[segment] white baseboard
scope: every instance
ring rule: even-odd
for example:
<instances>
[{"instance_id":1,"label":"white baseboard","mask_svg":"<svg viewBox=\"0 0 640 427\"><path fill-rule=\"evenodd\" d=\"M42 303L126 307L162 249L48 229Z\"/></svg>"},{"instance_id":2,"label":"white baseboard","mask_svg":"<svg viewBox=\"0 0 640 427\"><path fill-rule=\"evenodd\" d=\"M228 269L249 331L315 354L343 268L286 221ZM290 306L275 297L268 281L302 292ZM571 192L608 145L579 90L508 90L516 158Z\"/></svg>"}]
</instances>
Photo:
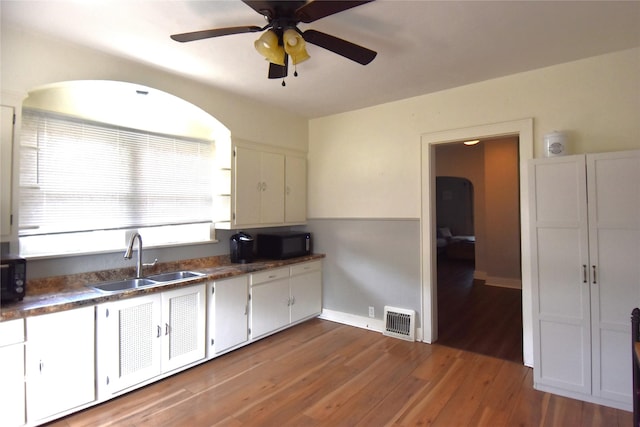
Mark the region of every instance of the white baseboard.
<instances>
[{"instance_id":1,"label":"white baseboard","mask_svg":"<svg viewBox=\"0 0 640 427\"><path fill-rule=\"evenodd\" d=\"M515 289L522 289L522 283L520 279L502 277L488 276L485 281L485 285L499 287Z\"/></svg>"},{"instance_id":2,"label":"white baseboard","mask_svg":"<svg viewBox=\"0 0 640 427\"><path fill-rule=\"evenodd\" d=\"M484 281L484 285L499 287L509 288L514 289L522 289L522 283L521 279L507 278L505 277L489 276L487 272L478 270L475 270L473 277L475 279Z\"/></svg>"},{"instance_id":3,"label":"white baseboard","mask_svg":"<svg viewBox=\"0 0 640 427\"><path fill-rule=\"evenodd\" d=\"M384 320L380 319L366 317L338 311L326 309L323 308L322 312L318 317L322 319L351 326L383 333L385 327ZM422 341L423 337L422 328L416 328L416 341Z\"/></svg>"},{"instance_id":4,"label":"white baseboard","mask_svg":"<svg viewBox=\"0 0 640 427\"><path fill-rule=\"evenodd\" d=\"M319 318L365 329L376 331L382 333L384 329L384 320L372 318L326 309L323 308L322 312L319 317Z\"/></svg>"}]
</instances>

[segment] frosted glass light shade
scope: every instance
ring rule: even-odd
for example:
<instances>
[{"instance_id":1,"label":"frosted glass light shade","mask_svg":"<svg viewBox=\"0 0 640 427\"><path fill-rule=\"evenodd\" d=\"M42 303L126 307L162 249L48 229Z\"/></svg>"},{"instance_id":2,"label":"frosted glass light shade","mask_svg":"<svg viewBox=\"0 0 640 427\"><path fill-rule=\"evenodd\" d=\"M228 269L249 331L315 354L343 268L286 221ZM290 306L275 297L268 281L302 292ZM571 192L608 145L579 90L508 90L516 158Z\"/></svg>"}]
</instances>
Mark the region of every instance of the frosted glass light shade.
<instances>
[{"instance_id":1,"label":"frosted glass light shade","mask_svg":"<svg viewBox=\"0 0 640 427\"><path fill-rule=\"evenodd\" d=\"M278 38L276 34L273 30L265 31L260 38L254 42L255 49L270 62L284 67L285 51L278 43Z\"/></svg>"},{"instance_id":2,"label":"frosted glass light shade","mask_svg":"<svg viewBox=\"0 0 640 427\"><path fill-rule=\"evenodd\" d=\"M304 61L310 58L306 50L306 47L304 39L296 30L292 29L287 29L283 35L284 49L291 58L294 65Z\"/></svg>"}]
</instances>

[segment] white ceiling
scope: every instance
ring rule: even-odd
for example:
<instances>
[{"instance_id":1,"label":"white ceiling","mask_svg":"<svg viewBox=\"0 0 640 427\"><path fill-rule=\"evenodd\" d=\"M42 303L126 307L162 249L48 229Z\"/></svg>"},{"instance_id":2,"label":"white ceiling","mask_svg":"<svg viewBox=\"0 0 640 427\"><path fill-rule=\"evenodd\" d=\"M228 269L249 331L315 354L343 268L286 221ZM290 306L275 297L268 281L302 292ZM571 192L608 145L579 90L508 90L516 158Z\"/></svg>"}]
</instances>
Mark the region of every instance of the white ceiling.
<instances>
[{"instance_id":1,"label":"white ceiling","mask_svg":"<svg viewBox=\"0 0 640 427\"><path fill-rule=\"evenodd\" d=\"M264 26L263 17L240 1L86 0L13 1L1 0L2 24L19 26L150 65L206 83L214 87L286 109L310 118L343 112L605 53L640 46L640 1L465 1L424 1L378 0L298 27L303 31L312 28L350 41L379 52L373 62L366 67L313 45L306 47L312 58L298 66L299 77L293 77L291 68L284 88L280 80L267 79L268 63L254 50L253 43L259 33L239 34L180 44L168 38L172 34L221 27L251 25Z\"/></svg>"}]
</instances>

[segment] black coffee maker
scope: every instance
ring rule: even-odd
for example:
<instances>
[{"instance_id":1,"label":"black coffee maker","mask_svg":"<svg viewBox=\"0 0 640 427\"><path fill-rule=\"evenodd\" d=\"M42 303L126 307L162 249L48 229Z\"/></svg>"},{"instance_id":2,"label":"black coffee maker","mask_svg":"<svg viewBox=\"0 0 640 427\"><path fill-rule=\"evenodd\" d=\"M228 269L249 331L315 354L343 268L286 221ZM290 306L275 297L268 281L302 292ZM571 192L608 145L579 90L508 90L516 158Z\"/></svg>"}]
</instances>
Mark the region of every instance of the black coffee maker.
<instances>
[{"instance_id":1,"label":"black coffee maker","mask_svg":"<svg viewBox=\"0 0 640 427\"><path fill-rule=\"evenodd\" d=\"M254 243L253 237L243 232L236 233L230 237L230 261L233 263L249 263L253 261Z\"/></svg>"}]
</instances>

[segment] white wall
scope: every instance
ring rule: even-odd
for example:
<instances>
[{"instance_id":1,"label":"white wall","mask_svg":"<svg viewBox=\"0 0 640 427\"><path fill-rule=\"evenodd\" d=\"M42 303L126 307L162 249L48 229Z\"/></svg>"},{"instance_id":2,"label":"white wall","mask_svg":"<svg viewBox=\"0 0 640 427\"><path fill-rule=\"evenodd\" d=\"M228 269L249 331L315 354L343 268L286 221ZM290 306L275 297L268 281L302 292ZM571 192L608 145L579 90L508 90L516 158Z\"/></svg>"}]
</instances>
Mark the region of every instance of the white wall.
<instances>
[{"instance_id":1,"label":"white wall","mask_svg":"<svg viewBox=\"0 0 640 427\"><path fill-rule=\"evenodd\" d=\"M261 143L306 151L308 134L307 119L212 88L191 80L93 50L53 39L49 37L21 31L3 24L0 35L2 61L0 67L0 91L25 95L31 90L46 84L72 80L87 80L91 79L124 81L139 84L164 91L190 102L212 115L228 128L234 137Z\"/></svg>"},{"instance_id":2,"label":"white wall","mask_svg":"<svg viewBox=\"0 0 640 427\"><path fill-rule=\"evenodd\" d=\"M195 105L213 116L229 129L233 137L290 149L306 151L308 138L308 119L265 105L259 104L166 72L45 36L25 32L3 24L0 28L0 89L2 103L19 106L30 90L53 83L74 80L111 80L129 82L157 89L181 98ZM35 278L125 267L132 264L124 262L121 253L50 259L30 260L29 277ZM152 249L145 255L151 258L156 257L163 262L225 254L229 254L228 232L218 232L219 243L171 248ZM19 202L14 197L14 207Z\"/></svg>"},{"instance_id":3,"label":"white wall","mask_svg":"<svg viewBox=\"0 0 640 427\"><path fill-rule=\"evenodd\" d=\"M492 124L519 121L526 118L533 118L533 147L529 147L536 157L543 156L543 134L556 130L567 131L571 153L615 151L640 148L640 48L628 50L519 74L355 111L311 120L309 124L309 216L316 222L329 219L349 218L353 220L378 218L393 219L420 218L422 234L429 223L427 217L421 217L421 178L430 174L430 164L421 165L421 135L430 135L468 128L477 128ZM404 293L410 288L421 291L425 300L423 325L428 329L433 324L435 313L425 307L433 301L430 251L425 251L418 235L415 240L406 242L406 256L420 260L423 281L415 280L401 284ZM368 263L370 270L380 273L370 275L373 279L357 282L358 295L375 295L381 303L392 300L397 286L374 278L387 276L386 266L373 259ZM528 264L523 262L524 362L532 364L531 293L527 286ZM342 309L357 314L362 303L355 300L341 302ZM334 268L332 258L326 258L327 268ZM331 285L335 287L354 285L344 282ZM523 261L528 255L528 248L523 248ZM416 275L412 272L405 276L411 280ZM423 251L410 252L418 245ZM385 246L376 248L383 255ZM357 242L351 238L350 244L357 247ZM385 239L392 240L396 236L388 235ZM369 240L364 235L361 242L365 243ZM325 300L332 301L331 295L326 295ZM349 295L348 289L341 294Z\"/></svg>"},{"instance_id":4,"label":"white wall","mask_svg":"<svg viewBox=\"0 0 640 427\"><path fill-rule=\"evenodd\" d=\"M542 154L542 135L555 130L568 131L572 153L615 151L640 147L640 48L638 48L537 70L355 111L311 120L309 126L309 216L316 218L351 217L418 218L420 213L420 134L532 117L534 121L534 155L539 158Z\"/></svg>"}]
</instances>

